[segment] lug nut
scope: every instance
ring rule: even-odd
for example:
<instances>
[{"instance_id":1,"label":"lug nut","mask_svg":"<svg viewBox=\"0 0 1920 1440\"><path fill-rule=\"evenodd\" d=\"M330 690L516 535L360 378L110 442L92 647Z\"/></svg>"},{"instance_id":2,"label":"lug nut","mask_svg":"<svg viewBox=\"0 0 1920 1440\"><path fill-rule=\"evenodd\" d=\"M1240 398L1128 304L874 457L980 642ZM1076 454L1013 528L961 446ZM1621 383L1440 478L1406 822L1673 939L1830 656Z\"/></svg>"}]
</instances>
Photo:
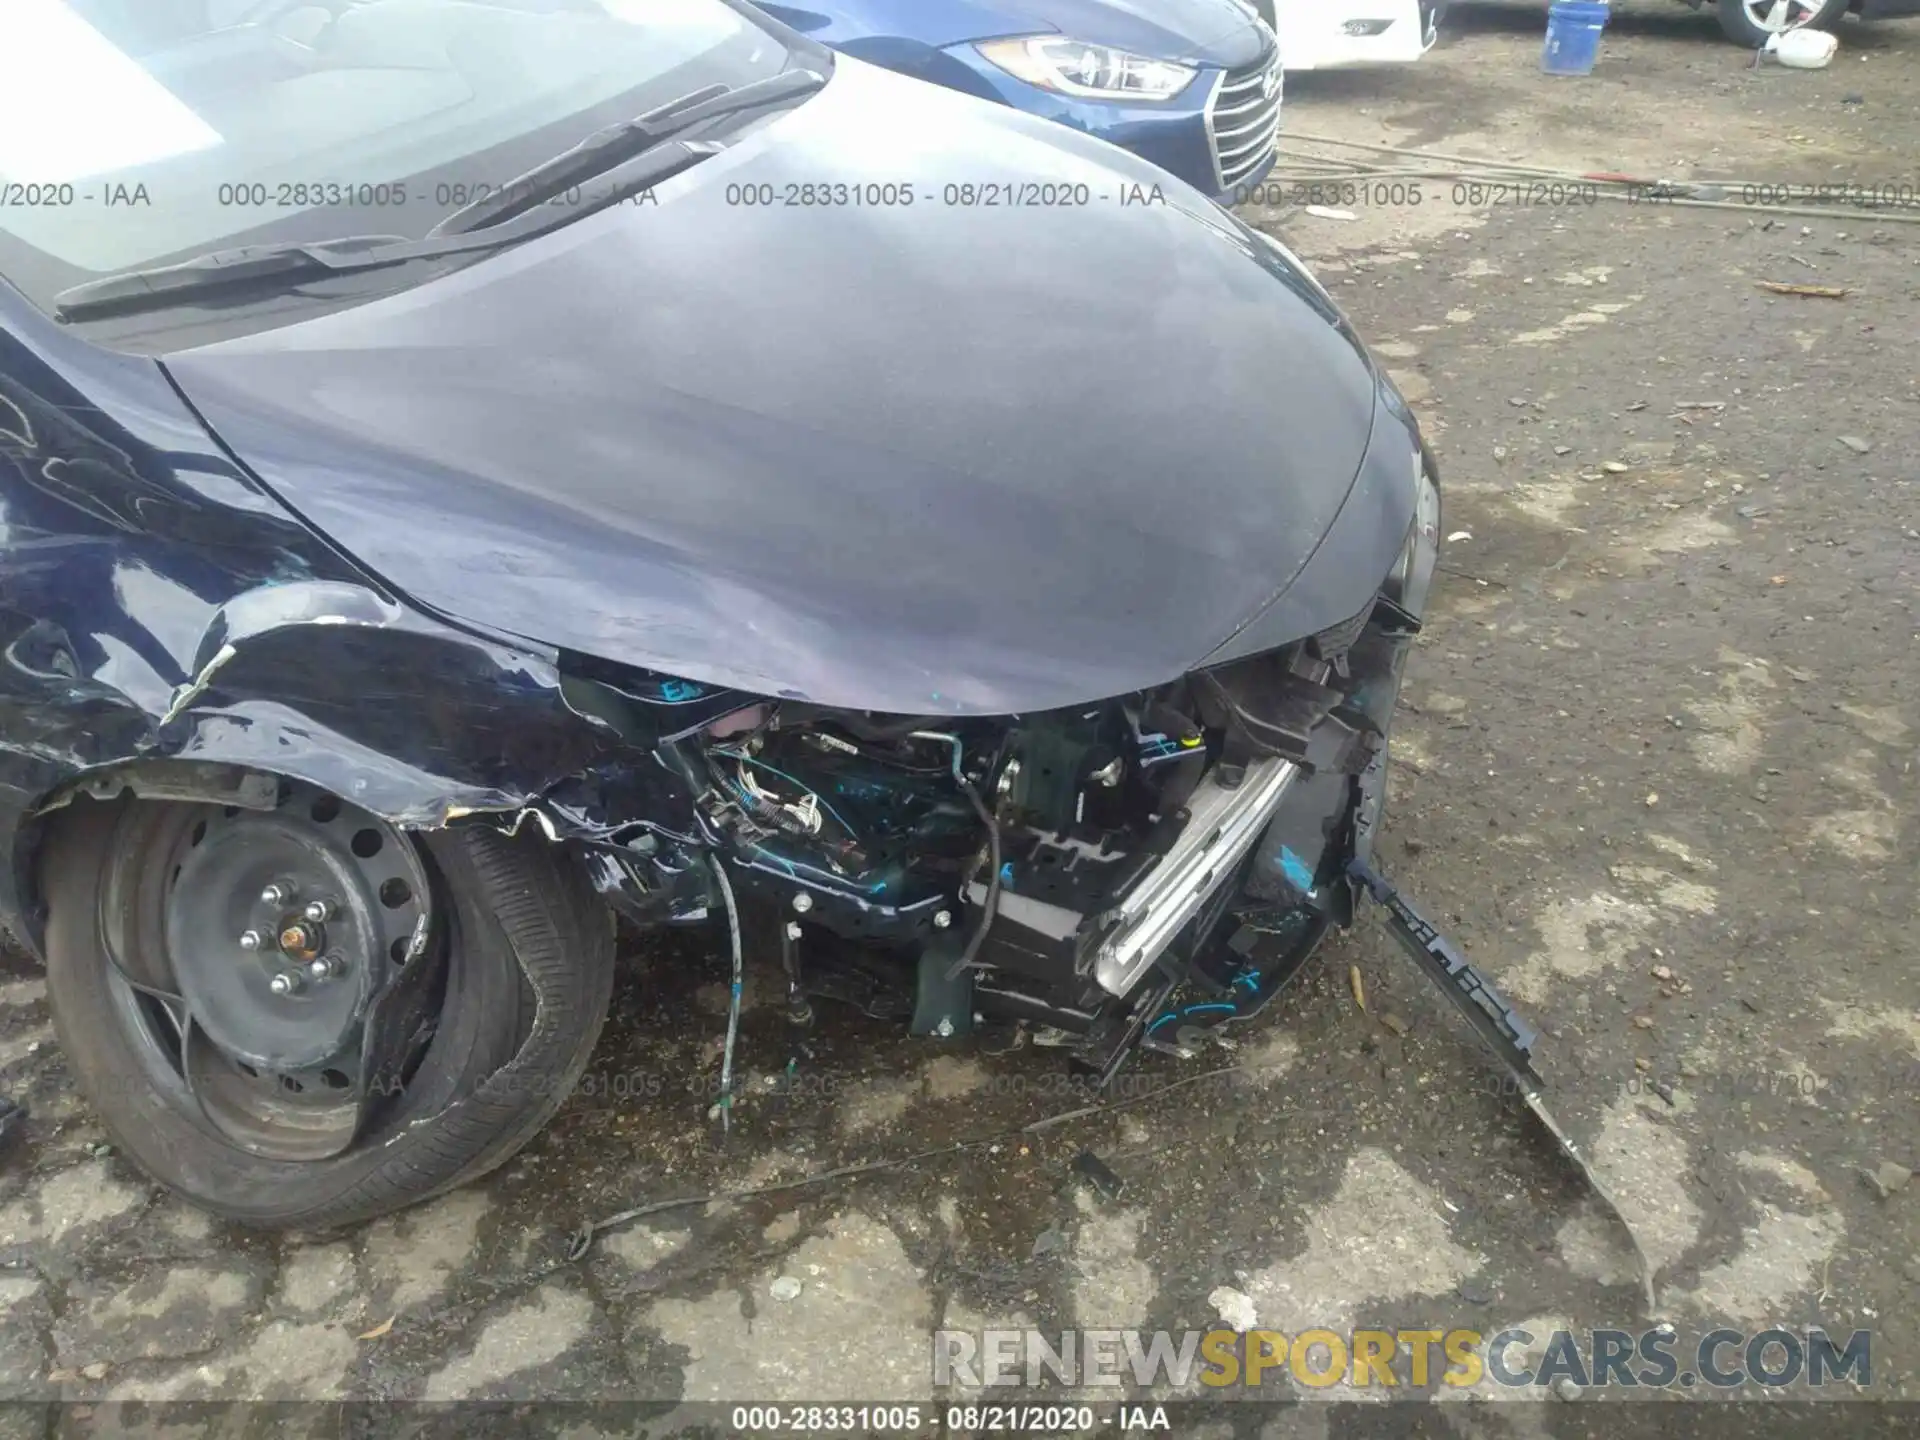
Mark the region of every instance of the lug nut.
<instances>
[{"instance_id":1,"label":"lug nut","mask_svg":"<svg viewBox=\"0 0 1920 1440\"><path fill-rule=\"evenodd\" d=\"M943 908L932 916L932 923L935 928L942 930L950 928L952 921L952 914Z\"/></svg>"},{"instance_id":2,"label":"lug nut","mask_svg":"<svg viewBox=\"0 0 1920 1440\"><path fill-rule=\"evenodd\" d=\"M262 903L269 906L278 906L290 903L296 892L295 887L291 881L281 880L270 884L263 889L260 898Z\"/></svg>"},{"instance_id":3,"label":"lug nut","mask_svg":"<svg viewBox=\"0 0 1920 1440\"><path fill-rule=\"evenodd\" d=\"M807 913L814 907L814 901L812 896L805 891L795 893L792 900L792 908L797 912L803 914Z\"/></svg>"},{"instance_id":4,"label":"lug nut","mask_svg":"<svg viewBox=\"0 0 1920 1440\"><path fill-rule=\"evenodd\" d=\"M803 931L798 922L787 922L785 929L786 937L790 940L797 941L803 937Z\"/></svg>"},{"instance_id":5,"label":"lug nut","mask_svg":"<svg viewBox=\"0 0 1920 1440\"><path fill-rule=\"evenodd\" d=\"M299 979L291 973L274 974L269 983L270 991L277 996L285 997L294 994L299 988Z\"/></svg>"},{"instance_id":6,"label":"lug nut","mask_svg":"<svg viewBox=\"0 0 1920 1440\"><path fill-rule=\"evenodd\" d=\"M314 959L308 966L308 973L315 981L324 982L333 978L342 972L345 967L343 962L339 957L331 954Z\"/></svg>"},{"instance_id":7,"label":"lug nut","mask_svg":"<svg viewBox=\"0 0 1920 1440\"><path fill-rule=\"evenodd\" d=\"M307 921L318 923L327 920L331 913L331 908L325 900L315 900L308 903L303 909L302 914Z\"/></svg>"},{"instance_id":8,"label":"lug nut","mask_svg":"<svg viewBox=\"0 0 1920 1440\"><path fill-rule=\"evenodd\" d=\"M256 930L250 929L242 932L238 942L241 949L245 951L255 951L261 948L263 941L263 936Z\"/></svg>"}]
</instances>

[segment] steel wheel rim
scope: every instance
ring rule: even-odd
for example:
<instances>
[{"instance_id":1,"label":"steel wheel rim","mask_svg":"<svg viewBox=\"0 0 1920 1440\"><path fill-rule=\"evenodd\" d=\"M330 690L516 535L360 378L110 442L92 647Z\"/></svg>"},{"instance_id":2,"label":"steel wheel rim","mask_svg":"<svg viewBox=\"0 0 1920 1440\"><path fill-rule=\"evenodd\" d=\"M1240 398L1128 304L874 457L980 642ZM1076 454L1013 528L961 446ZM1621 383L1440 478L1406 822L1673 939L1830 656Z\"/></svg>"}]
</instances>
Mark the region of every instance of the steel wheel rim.
<instances>
[{"instance_id":1,"label":"steel wheel rim","mask_svg":"<svg viewBox=\"0 0 1920 1440\"><path fill-rule=\"evenodd\" d=\"M272 812L201 805L176 829L161 852L131 856L131 864L161 866L157 894L140 909L137 933L110 950L109 988L142 1064L165 1091L195 1111L231 1144L266 1159L309 1162L345 1152L405 1071L369 1022L407 996L413 1014L440 1004L445 966L433 891L423 859L412 841L375 817L315 787L286 783Z\"/></svg>"}]
</instances>

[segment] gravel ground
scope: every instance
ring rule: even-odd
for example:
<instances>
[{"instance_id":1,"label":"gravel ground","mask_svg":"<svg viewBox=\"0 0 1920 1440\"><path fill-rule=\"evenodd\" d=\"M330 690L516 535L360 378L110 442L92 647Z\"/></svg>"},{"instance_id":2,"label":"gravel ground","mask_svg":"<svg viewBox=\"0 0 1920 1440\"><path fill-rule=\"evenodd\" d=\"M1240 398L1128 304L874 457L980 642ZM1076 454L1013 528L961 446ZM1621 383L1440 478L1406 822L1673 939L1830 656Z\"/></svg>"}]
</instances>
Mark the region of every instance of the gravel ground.
<instances>
[{"instance_id":1,"label":"gravel ground","mask_svg":"<svg viewBox=\"0 0 1920 1440\"><path fill-rule=\"evenodd\" d=\"M1618 205L1454 205L1443 181L1419 204L1355 204L1352 222L1297 216L1283 223L1421 408L1445 474L1450 544L1437 617L1410 673L1383 862L1540 1023L1550 1102L1614 1191L1658 1268L1662 1312L1683 1332L1782 1325L1874 1330L1872 1398L1920 1399L1920 1184L1882 1194L1866 1172L1918 1165L1915 844L1920 698L1920 226ZM711 1067L724 1005L717 954L690 940L637 951L585 1088L520 1159L485 1183L346 1236L264 1237L224 1227L158 1194L112 1154L60 1062L33 967L0 959L0 1081L35 1107L0 1168L0 1398L815 1399L928 1396L928 1329L1010 1323L1185 1329L1231 1313L1269 1327L1640 1327L1635 1285L1599 1212L1437 997L1371 926L1346 937L1227 1053L1185 1063L1151 1056L1130 1077L1128 1109L1020 1136L1015 1128L1075 1105L1052 1053L911 1043L844 1009L796 1038L771 991L750 993L741 1049L750 1095L723 1150L679 1079ZM1616 17L1591 80L1540 77L1536 9L1457 10L1449 42L1406 71L1292 78L1288 128L1559 166L1780 182L1920 185L1920 24L1848 28L1828 71L1751 70L1708 19L1652 3ZM628 1204L787 1181L827 1166L917 1152L1000 1130L997 1145L851 1181L673 1210L607 1233L577 1265L562 1259L569 1230ZM1570 1408L1437 1405L1426 1434L1546 1434ZM1069 1178L1081 1149L1101 1155L1126 1184L1108 1199ZM1842 300L1771 294L1759 280L1848 286ZM1289 1414L1285 1433L1328 1434L1325 1415Z\"/></svg>"}]
</instances>

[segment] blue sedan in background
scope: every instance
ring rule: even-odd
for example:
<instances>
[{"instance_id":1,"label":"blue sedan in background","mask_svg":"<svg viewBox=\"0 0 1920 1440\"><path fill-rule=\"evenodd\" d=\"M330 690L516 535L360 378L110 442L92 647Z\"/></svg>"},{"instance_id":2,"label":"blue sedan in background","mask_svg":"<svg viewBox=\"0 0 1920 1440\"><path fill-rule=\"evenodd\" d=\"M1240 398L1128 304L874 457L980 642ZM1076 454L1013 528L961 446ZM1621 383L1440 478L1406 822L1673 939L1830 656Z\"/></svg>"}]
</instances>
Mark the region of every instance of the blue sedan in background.
<instances>
[{"instance_id":1,"label":"blue sedan in background","mask_svg":"<svg viewBox=\"0 0 1920 1440\"><path fill-rule=\"evenodd\" d=\"M813 39L865 61L1073 126L1148 159L1223 203L1233 203L1273 167L1283 91L1281 61L1273 30L1247 0L804 0L759 0L759 8Z\"/></svg>"}]
</instances>

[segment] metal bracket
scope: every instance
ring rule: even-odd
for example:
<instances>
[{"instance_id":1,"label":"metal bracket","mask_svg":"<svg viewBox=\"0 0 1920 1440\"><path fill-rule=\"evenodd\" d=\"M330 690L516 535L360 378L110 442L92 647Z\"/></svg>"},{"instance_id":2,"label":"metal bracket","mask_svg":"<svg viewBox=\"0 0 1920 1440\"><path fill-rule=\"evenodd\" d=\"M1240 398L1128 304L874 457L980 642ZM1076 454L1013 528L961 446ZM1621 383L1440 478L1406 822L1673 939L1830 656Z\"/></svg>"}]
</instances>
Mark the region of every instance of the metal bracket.
<instances>
[{"instance_id":1,"label":"metal bracket","mask_svg":"<svg viewBox=\"0 0 1920 1440\"><path fill-rule=\"evenodd\" d=\"M1546 1109L1542 1096L1543 1084L1532 1063L1537 1033L1443 933L1361 857L1349 862L1348 873L1386 912L1389 929L1422 972L1447 996L1514 1081L1524 1102L1610 1212L1626 1238L1637 1261L1649 1317L1657 1317L1657 1300L1650 1261L1619 1204L1596 1176L1583 1152Z\"/></svg>"}]
</instances>

